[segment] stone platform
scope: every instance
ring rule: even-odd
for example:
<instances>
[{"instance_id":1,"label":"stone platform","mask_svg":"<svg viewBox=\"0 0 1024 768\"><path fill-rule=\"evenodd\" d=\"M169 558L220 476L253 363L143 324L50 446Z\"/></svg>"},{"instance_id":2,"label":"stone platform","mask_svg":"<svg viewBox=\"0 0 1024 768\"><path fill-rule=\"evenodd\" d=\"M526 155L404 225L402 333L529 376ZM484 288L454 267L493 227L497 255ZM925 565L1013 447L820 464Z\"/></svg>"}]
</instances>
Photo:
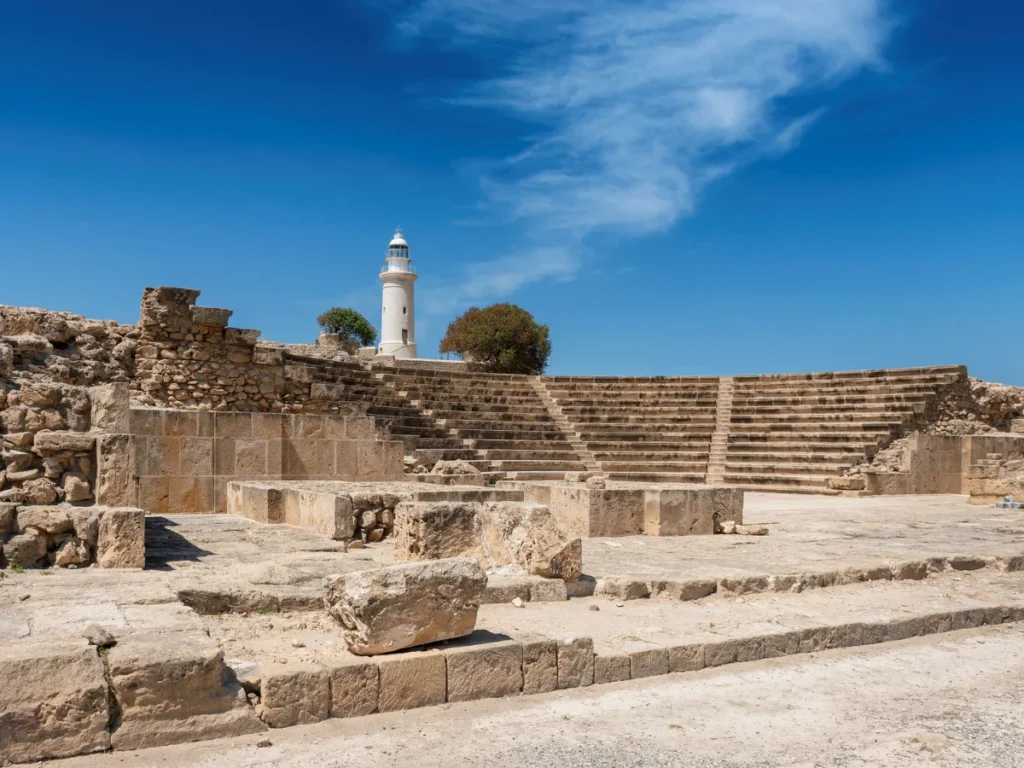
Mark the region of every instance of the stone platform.
<instances>
[{"instance_id":1,"label":"stone platform","mask_svg":"<svg viewBox=\"0 0 1024 768\"><path fill-rule=\"evenodd\" d=\"M593 596L511 605L511 597L533 596L507 584L491 584L492 604L481 607L476 633L461 641L357 661L346 653L341 633L322 609L322 578L328 574L378 567L394 559L387 539L357 549L287 524L264 525L236 516L147 517L145 571L91 569L5 572L0 583L0 678L18 681L0 701L0 747L11 760L30 761L111 748L117 750L251 732L270 727L475 698L511 695L695 669L748 660L884 641L1024 618L1024 528L1019 511L971 507L963 497L829 499L749 493L745 513L748 522L768 524L769 536L613 537L584 541L583 578L568 591ZM111 632L116 645L101 654L82 637L90 623ZM76 713L65 721L48 718L49 708ZM110 717L110 701L120 709L120 721Z\"/></svg>"},{"instance_id":2,"label":"stone platform","mask_svg":"<svg viewBox=\"0 0 1024 768\"><path fill-rule=\"evenodd\" d=\"M743 524L743 491L736 488L695 483L656 483L621 481L608 481L601 487L590 487L586 484L556 480L552 481L498 481L497 488L522 490L526 500L548 506L556 520L568 534L585 538L612 537L637 535L662 536L712 535L724 521Z\"/></svg>"}]
</instances>

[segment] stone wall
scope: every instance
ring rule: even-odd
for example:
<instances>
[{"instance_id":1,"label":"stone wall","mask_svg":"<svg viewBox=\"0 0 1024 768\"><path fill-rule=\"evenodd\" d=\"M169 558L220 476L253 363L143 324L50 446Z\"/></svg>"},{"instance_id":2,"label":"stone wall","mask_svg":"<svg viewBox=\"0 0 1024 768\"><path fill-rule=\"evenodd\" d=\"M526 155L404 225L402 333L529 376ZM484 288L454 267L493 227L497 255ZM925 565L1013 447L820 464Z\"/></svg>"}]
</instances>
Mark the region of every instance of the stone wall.
<instances>
[{"instance_id":1,"label":"stone wall","mask_svg":"<svg viewBox=\"0 0 1024 768\"><path fill-rule=\"evenodd\" d=\"M144 513L141 509L111 508L99 506L79 507L65 504L20 506L10 503L0 503L0 567L31 568L53 565L60 567L83 567L93 564L103 568L141 568L145 566Z\"/></svg>"},{"instance_id":2,"label":"stone wall","mask_svg":"<svg viewBox=\"0 0 1024 768\"><path fill-rule=\"evenodd\" d=\"M983 505L997 504L1005 499L1018 502L1024 501L1024 444L1020 444L1011 454L991 453L985 458L977 460L968 470L965 480L965 490L970 495L970 504Z\"/></svg>"},{"instance_id":3,"label":"stone wall","mask_svg":"<svg viewBox=\"0 0 1024 768\"><path fill-rule=\"evenodd\" d=\"M133 444L132 466L137 505L155 514L226 512L228 483L234 480L326 480L375 481L401 479L403 472L403 444L375 439L372 418L240 412L219 412L135 407L130 411L130 432Z\"/></svg>"},{"instance_id":4,"label":"stone wall","mask_svg":"<svg viewBox=\"0 0 1024 768\"><path fill-rule=\"evenodd\" d=\"M1016 455L1024 452L1024 436L1005 433L960 436L944 435L927 435L918 433L905 438L905 448L902 452L898 464L883 468L864 468L865 488L868 492L880 495L931 494L958 494L970 492L968 487L973 465L993 454Z\"/></svg>"}]
</instances>

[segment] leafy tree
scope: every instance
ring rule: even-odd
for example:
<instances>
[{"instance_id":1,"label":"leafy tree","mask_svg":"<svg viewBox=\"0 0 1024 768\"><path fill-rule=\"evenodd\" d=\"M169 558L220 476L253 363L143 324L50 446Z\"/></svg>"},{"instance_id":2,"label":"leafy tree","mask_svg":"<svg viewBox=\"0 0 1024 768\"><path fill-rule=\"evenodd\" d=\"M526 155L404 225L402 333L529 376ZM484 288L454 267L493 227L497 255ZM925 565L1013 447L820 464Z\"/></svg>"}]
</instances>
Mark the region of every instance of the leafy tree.
<instances>
[{"instance_id":1,"label":"leafy tree","mask_svg":"<svg viewBox=\"0 0 1024 768\"><path fill-rule=\"evenodd\" d=\"M450 324L440 346L440 353L453 352L489 371L502 373L541 374L545 370L551 350L548 326L538 324L530 313L518 306L506 302L481 309L472 307Z\"/></svg>"},{"instance_id":2,"label":"leafy tree","mask_svg":"<svg viewBox=\"0 0 1024 768\"><path fill-rule=\"evenodd\" d=\"M325 332L341 335L343 341L357 341L363 346L373 345L377 337L377 331L361 313L349 308L334 307L326 311L317 318L317 322Z\"/></svg>"}]
</instances>

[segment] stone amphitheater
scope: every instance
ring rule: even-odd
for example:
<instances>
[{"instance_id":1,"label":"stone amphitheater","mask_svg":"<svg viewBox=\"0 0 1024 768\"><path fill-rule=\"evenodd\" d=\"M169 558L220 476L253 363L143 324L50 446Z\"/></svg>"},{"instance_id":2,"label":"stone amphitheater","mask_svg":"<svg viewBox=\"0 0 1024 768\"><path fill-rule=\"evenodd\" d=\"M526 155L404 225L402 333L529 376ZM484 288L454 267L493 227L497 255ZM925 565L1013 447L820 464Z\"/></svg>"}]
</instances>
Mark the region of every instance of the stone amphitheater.
<instances>
[{"instance_id":1,"label":"stone amphitheater","mask_svg":"<svg viewBox=\"0 0 1024 768\"><path fill-rule=\"evenodd\" d=\"M229 327L230 310L198 306L195 289L146 288L138 324L125 325L36 308L0 308L0 765L221 738L253 745L272 728L492 697L559 694L567 689L1024 620L1024 554L1019 533L1024 484L1024 390L972 379L960 365L850 372L702 377L511 376L474 371L463 364L342 351L336 344L290 345L261 340L259 331Z\"/></svg>"}]
</instances>

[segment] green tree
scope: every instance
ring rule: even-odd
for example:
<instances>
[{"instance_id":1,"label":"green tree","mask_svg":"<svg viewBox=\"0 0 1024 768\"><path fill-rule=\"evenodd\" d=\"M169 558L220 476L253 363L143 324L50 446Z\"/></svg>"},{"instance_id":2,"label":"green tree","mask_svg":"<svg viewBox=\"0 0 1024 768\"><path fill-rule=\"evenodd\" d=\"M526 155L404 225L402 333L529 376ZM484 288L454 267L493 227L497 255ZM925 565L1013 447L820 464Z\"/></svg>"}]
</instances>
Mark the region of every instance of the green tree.
<instances>
[{"instance_id":1,"label":"green tree","mask_svg":"<svg viewBox=\"0 0 1024 768\"><path fill-rule=\"evenodd\" d=\"M440 346L440 353L453 352L489 371L502 373L539 374L544 373L551 350L548 326L538 324L529 312L513 304L503 303L490 306L483 309L472 307L450 324Z\"/></svg>"},{"instance_id":2,"label":"green tree","mask_svg":"<svg viewBox=\"0 0 1024 768\"><path fill-rule=\"evenodd\" d=\"M377 337L377 331L361 313L349 308L334 307L326 311L317 318L317 322L325 332L341 335L343 341L357 341L363 346L373 345Z\"/></svg>"}]
</instances>

